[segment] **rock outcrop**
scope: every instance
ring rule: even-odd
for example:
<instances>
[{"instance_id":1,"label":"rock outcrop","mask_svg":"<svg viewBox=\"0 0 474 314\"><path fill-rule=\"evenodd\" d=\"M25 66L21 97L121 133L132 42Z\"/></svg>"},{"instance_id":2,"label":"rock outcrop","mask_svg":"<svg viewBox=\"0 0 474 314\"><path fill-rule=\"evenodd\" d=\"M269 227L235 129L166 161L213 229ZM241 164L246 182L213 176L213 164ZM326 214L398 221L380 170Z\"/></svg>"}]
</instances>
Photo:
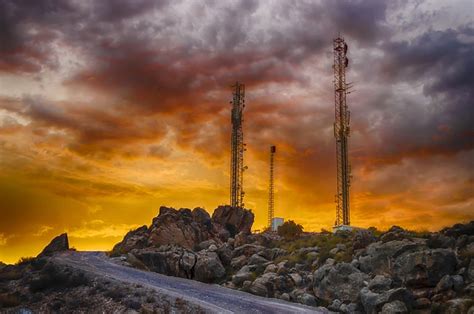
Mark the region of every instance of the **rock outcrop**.
<instances>
[{"instance_id":1,"label":"rock outcrop","mask_svg":"<svg viewBox=\"0 0 474 314\"><path fill-rule=\"evenodd\" d=\"M54 238L43 250L38 256L38 257L49 256L57 252L65 251L69 250L69 243L67 233L64 233Z\"/></svg>"},{"instance_id":2,"label":"rock outcrop","mask_svg":"<svg viewBox=\"0 0 474 314\"><path fill-rule=\"evenodd\" d=\"M232 237L236 235L240 232L247 234L251 234L251 228L254 221L254 215L251 211L241 208L234 208L230 206L219 206L214 212L212 216L212 220L217 223L225 227Z\"/></svg>"}]
</instances>

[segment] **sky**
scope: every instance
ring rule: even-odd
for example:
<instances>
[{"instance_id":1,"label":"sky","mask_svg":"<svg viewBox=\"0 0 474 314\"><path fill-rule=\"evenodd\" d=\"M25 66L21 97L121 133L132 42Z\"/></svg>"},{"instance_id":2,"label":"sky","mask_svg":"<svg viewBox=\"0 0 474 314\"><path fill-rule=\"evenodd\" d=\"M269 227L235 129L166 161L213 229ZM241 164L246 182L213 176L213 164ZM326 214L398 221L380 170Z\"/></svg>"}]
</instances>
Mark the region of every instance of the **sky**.
<instances>
[{"instance_id":1,"label":"sky","mask_svg":"<svg viewBox=\"0 0 474 314\"><path fill-rule=\"evenodd\" d=\"M351 116L350 158L352 166L351 217L352 225L385 229L395 224L414 230L433 230L474 219L474 4L471 0L439 1L324 0L320 1L273 0L177 1L133 0L0 0L0 261L12 263L22 256L35 256L57 234L68 231L71 245L82 250L108 250L129 230L151 222L161 206L213 209L229 202L231 84L238 81L246 84L246 106L244 114L245 163L249 168L244 175L245 205L255 213L254 229L263 229L267 220L269 146L277 145L275 215L301 223L308 232L331 228L335 220L335 176L334 103L332 41L340 33L349 45L347 80L355 85L347 100Z\"/></svg>"}]
</instances>

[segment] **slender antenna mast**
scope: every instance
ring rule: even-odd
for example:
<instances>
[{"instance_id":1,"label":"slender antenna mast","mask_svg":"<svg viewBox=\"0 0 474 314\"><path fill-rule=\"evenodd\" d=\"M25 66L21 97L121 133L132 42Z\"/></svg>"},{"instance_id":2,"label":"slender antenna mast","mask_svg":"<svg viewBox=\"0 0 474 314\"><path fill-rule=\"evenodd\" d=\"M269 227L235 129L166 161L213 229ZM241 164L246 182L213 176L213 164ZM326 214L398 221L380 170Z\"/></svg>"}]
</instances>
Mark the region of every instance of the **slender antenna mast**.
<instances>
[{"instance_id":1,"label":"slender antenna mast","mask_svg":"<svg viewBox=\"0 0 474 314\"><path fill-rule=\"evenodd\" d=\"M245 145L243 141L243 131L242 127L243 117L243 110L245 106L245 85L237 82L233 86L233 95L231 117L232 128L231 143L231 171L230 194L230 202L232 207L244 207L243 175L244 170L248 168L243 165L243 160L245 148Z\"/></svg>"},{"instance_id":2,"label":"slender antenna mast","mask_svg":"<svg viewBox=\"0 0 474 314\"><path fill-rule=\"evenodd\" d=\"M350 225L350 195L349 190L350 186L351 172L348 153L348 138L350 135L350 113L347 106L346 99L347 91L350 86L346 83L345 70L348 66L348 59L346 56L348 47L343 38L340 36L334 40L334 65L335 105L335 114L334 133L336 140L337 171L336 218L335 226L346 225Z\"/></svg>"},{"instance_id":3,"label":"slender antenna mast","mask_svg":"<svg viewBox=\"0 0 474 314\"><path fill-rule=\"evenodd\" d=\"M272 223L274 216L274 156L276 152L276 146L271 146L270 149L270 167L269 186L269 190L268 211L268 227L271 231L272 227Z\"/></svg>"}]
</instances>

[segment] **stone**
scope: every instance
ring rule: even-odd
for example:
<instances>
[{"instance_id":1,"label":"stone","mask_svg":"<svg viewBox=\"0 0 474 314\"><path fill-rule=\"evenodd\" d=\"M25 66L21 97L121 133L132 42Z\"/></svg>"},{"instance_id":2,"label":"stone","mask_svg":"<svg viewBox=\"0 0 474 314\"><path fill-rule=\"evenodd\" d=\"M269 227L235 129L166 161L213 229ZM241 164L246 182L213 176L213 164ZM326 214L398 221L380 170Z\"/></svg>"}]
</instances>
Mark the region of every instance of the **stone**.
<instances>
[{"instance_id":1,"label":"stone","mask_svg":"<svg viewBox=\"0 0 474 314\"><path fill-rule=\"evenodd\" d=\"M353 249L354 251L357 250L366 248L367 246L376 241L376 238L372 232L368 230L362 229L355 231L352 241Z\"/></svg>"},{"instance_id":2,"label":"stone","mask_svg":"<svg viewBox=\"0 0 474 314\"><path fill-rule=\"evenodd\" d=\"M452 287L454 291L458 292L461 291L464 285L464 280L462 276L460 275L455 275L451 276L451 277L453 285Z\"/></svg>"},{"instance_id":3,"label":"stone","mask_svg":"<svg viewBox=\"0 0 474 314\"><path fill-rule=\"evenodd\" d=\"M242 255L231 259L231 263L230 264L233 269L240 269L246 264L248 259L245 255Z\"/></svg>"},{"instance_id":4,"label":"stone","mask_svg":"<svg viewBox=\"0 0 474 314\"><path fill-rule=\"evenodd\" d=\"M404 254L426 248L426 240L415 239L417 240L402 239L404 240L397 240L384 243L385 242L376 242L369 245L359 257L360 266L360 270L366 273L377 274L383 275L392 273L392 267L396 258Z\"/></svg>"},{"instance_id":5,"label":"stone","mask_svg":"<svg viewBox=\"0 0 474 314\"><path fill-rule=\"evenodd\" d=\"M381 275L377 275L369 282L368 287L371 291L378 293L388 290L389 290L392 283L392 279Z\"/></svg>"},{"instance_id":6,"label":"stone","mask_svg":"<svg viewBox=\"0 0 474 314\"><path fill-rule=\"evenodd\" d=\"M453 237L447 236L443 234L439 233L433 233L435 234L431 234L427 242L428 247L433 249L440 248L454 248L456 241Z\"/></svg>"},{"instance_id":7,"label":"stone","mask_svg":"<svg viewBox=\"0 0 474 314\"><path fill-rule=\"evenodd\" d=\"M256 295L262 296L265 297L274 297L275 289L274 291L274 286L272 282L277 276L276 274L272 273L266 273L254 280L250 288L250 292Z\"/></svg>"},{"instance_id":8,"label":"stone","mask_svg":"<svg viewBox=\"0 0 474 314\"><path fill-rule=\"evenodd\" d=\"M227 206L220 206L216 208L212 216L212 220L217 223L221 225L229 231L231 237L233 237L240 232L250 234L252 225L254 220L254 214L249 210L242 208Z\"/></svg>"},{"instance_id":9,"label":"stone","mask_svg":"<svg viewBox=\"0 0 474 314\"><path fill-rule=\"evenodd\" d=\"M303 293L305 294L299 295L296 299L296 301L299 303L310 306L317 306L317 302L316 298L312 295L307 293Z\"/></svg>"},{"instance_id":10,"label":"stone","mask_svg":"<svg viewBox=\"0 0 474 314\"><path fill-rule=\"evenodd\" d=\"M247 257L249 257L258 252L265 250L265 247L259 245L251 244L247 244L234 248L232 255L234 257L244 255Z\"/></svg>"},{"instance_id":11,"label":"stone","mask_svg":"<svg viewBox=\"0 0 474 314\"><path fill-rule=\"evenodd\" d=\"M122 241L116 244L112 250L112 255L125 254L129 252L134 249L140 249L144 248L148 246L148 239L149 235L148 233L148 229L146 225L138 228L127 233Z\"/></svg>"},{"instance_id":12,"label":"stone","mask_svg":"<svg viewBox=\"0 0 474 314\"><path fill-rule=\"evenodd\" d=\"M414 309L423 309L430 308L431 304L431 301L427 298L419 298L414 301L413 306Z\"/></svg>"},{"instance_id":13,"label":"stone","mask_svg":"<svg viewBox=\"0 0 474 314\"><path fill-rule=\"evenodd\" d=\"M367 288L363 288L360 292L360 299L366 313L377 313L382 310L383 306L387 303L390 303L396 301L400 301L404 304L409 306L409 310L414 300L412 293L408 289L404 288L399 288L391 289L382 293L376 293L371 291Z\"/></svg>"},{"instance_id":14,"label":"stone","mask_svg":"<svg viewBox=\"0 0 474 314\"><path fill-rule=\"evenodd\" d=\"M208 283L214 282L224 277L225 275L225 269L220 260L217 253L204 250L196 253L197 257L197 261L194 268L194 279L200 281Z\"/></svg>"},{"instance_id":15,"label":"stone","mask_svg":"<svg viewBox=\"0 0 474 314\"><path fill-rule=\"evenodd\" d=\"M467 235L470 236L474 235L474 221L472 221L466 224L456 224L451 227L444 229L440 232L448 236L452 237L457 238L463 235Z\"/></svg>"},{"instance_id":16,"label":"stone","mask_svg":"<svg viewBox=\"0 0 474 314\"><path fill-rule=\"evenodd\" d=\"M399 301L392 301L394 302L386 303L382 308L382 313L387 314L403 314L408 313L408 310L406 306L403 302Z\"/></svg>"},{"instance_id":17,"label":"stone","mask_svg":"<svg viewBox=\"0 0 474 314\"><path fill-rule=\"evenodd\" d=\"M243 282L248 280L252 281L256 278L253 277L256 276L252 273L254 269L247 265L245 266L243 266L236 274L232 276L232 283L237 286L239 286L244 283Z\"/></svg>"},{"instance_id":18,"label":"stone","mask_svg":"<svg viewBox=\"0 0 474 314\"><path fill-rule=\"evenodd\" d=\"M328 307L329 310L337 312L339 311L342 304L342 302L338 299L334 299L336 300L333 300L331 304Z\"/></svg>"},{"instance_id":19,"label":"stone","mask_svg":"<svg viewBox=\"0 0 474 314\"><path fill-rule=\"evenodd\" d=\"M344 302L356 302L358 298L360 290L365 287L369 277L368 275L363 273L348 263L340 263L333 266L328 264L327 264L315 271L313 289L315 296L327 302L330 302L336 298Z\"/></svg>"},{"instance_id":20,"label":"stone","mask_svg":"<svg viewBox=\"0 0 474 314\"><path fill-rule=\"evenodd\" d=\"M293 281L295 285L295 286L299 286L301 285L303 280L302 279L301 275L297 273L293 273L289 274L289 275Z\"/></svg>"},{"instance_id":21,"label":"stone","mask_svg":"<svg viewBox=\"0 0 474 314\"><path fill-rule=\"evenodd\" d=\"M162 246L158 248L133 249L130 253L139 260L151 271L167 275L191 279L194 279L194 268L198 258L194 252L178 246L170 245L166 246Z\"/></svg>"},{"instance_id":22,"label":"stone","mask_svg":"<svg viewBox=\"0 0 474 314\"><path fill-rule=\"evenodd\" d=\"M213 239L208 239L210 240L201 241L203 242L199 243L197 249L200 250L208 249L211 245L216 245L216 241Z\"/></svg>"},{"instance_id":23,"label":"stone","mask_svg":"<svg viewBox=\"0 0 474 314\"><path fill-rule=\"evenodd\" d=\"M208 251L213 252L217 251L217 246L215 244L211 244L213 245L209 246Z\"/></svg>"},{"instance_id":24,"label":"stone","mask_svg":"<svg viewBox=\"0 0 474 314\"><path fill-rule=\"evenodd\" d=\"M217 253L223 265L226 266L230 265L232 261L232 250L231 246L227 243L225 243L217 249ZM242 264L239 268L244 265Z\"/></svg>"},{"instance_id":25,"label":"stone","mask_svg":"<svg viewBox=\"0 0 474 314\"><path fill-rule=\"evenodd\" d=\"M248 280L247 280L243 282L242 286L242 290L245 291L249 291L252 283L252 281Z\"/></svg>"},{"instance_id":26,"label":"stone","mask_svg":"<svg viewBox=\"0 0 474 314\"><path fill-rule=\"evenodd\" d=\"M43 250L38 256L39 257L50 256L57 252L60 252L69 250L69 245L67 233L64 233L54 238Z\"/></svg>"},{"instance_id":27,"label":"stone","mask_svg":"<svg viewBox=\"0 0 474 314\"><path fill-rule=\"evenodd\" d=\"M252 264L256 265L260 264L264 264L268 262L268 260L261 256L257 254L254 254L249 258L248 263L248 264Z\"/></svg>"},{"instance_id":28,"label":"stone","mask_svg":"<svg viewBox=\"0 0 474 314\"><path fill-rule=\"evenodd\" d=\"M280 299L284 300L285 301L290 301L290 297L288 293L284 293L280 295Z\"/></svg>"},{"instance_id":29,"label":"stone","mask_svg":"<svg viewBox=\"0 0 474 314\"><path fill-rule=\"evenodd\" d=\"M455 298L457 299L453 299L449 300L442 305L442 313L451 314L464 313L468 313L468 311L474 304L474 299L472 298Z\"/></svg>"},{"instance_id":30,"label":"stone","mask_svg":"<svg viewBox=\"0 0 474 314\"><path fill-rule=\"evenodd\" d=\"M438 283L435 288L435 293L439 293L453 288L453 285L454 283L450 275L444 275Z\"/></svg>"},{"instance_id":31,"label":"stone","mask_svg":"<svg viewBox=\"0 0 474 314\"><path fill-rule=\"evenodd\" d=\"M443 276L455 273L457 265L457 260L454 252L450 249L433 249L431 250L426 250L413 252L405 254L397 258L394 267L394 271L396 278L401 280L406 285L410 287L426 287L435 286Z\"/></svg>"},{"instance_id":32,"label":"stone","mask_svg":"<svg viewBox=\"0 0 474 314\"><path fill-rule=\"evenodd\" d=\"M270 264L265 268L264 273L273 272L271 273L276 273L278 269L277 265L273 264Z\"/></svg>"},{"instance_id":33,"label":"stone","mask_svg":"<svg viewBox=\"0 0 474 314\"><path fill-rule=\"evenodd\" d=\"M467 276L469 281L474 281L474 258L471 258L470 261L467 271Z\"/></svg>"}]
</instances>

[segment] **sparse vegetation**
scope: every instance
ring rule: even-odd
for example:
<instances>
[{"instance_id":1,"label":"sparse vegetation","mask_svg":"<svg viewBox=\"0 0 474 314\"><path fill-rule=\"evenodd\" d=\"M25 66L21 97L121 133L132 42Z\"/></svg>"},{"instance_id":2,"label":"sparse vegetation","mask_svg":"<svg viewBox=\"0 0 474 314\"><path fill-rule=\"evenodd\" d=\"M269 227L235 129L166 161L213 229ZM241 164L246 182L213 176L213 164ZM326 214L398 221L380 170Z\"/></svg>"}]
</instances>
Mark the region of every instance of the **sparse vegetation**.
<instances>
[{"instance_id":1,"label":"sparse vegetation","mask_svg":"<svg viewBox=\"0 0 474 314\"><path fill-rule=\"evenodd\" d=\"M278 234L288 240L294 239L301 235L303 231L303 226L299 224L296 224L294 221L290 220L278 227L278 231L277 229Z\"/></svg>"}]
</instances>

